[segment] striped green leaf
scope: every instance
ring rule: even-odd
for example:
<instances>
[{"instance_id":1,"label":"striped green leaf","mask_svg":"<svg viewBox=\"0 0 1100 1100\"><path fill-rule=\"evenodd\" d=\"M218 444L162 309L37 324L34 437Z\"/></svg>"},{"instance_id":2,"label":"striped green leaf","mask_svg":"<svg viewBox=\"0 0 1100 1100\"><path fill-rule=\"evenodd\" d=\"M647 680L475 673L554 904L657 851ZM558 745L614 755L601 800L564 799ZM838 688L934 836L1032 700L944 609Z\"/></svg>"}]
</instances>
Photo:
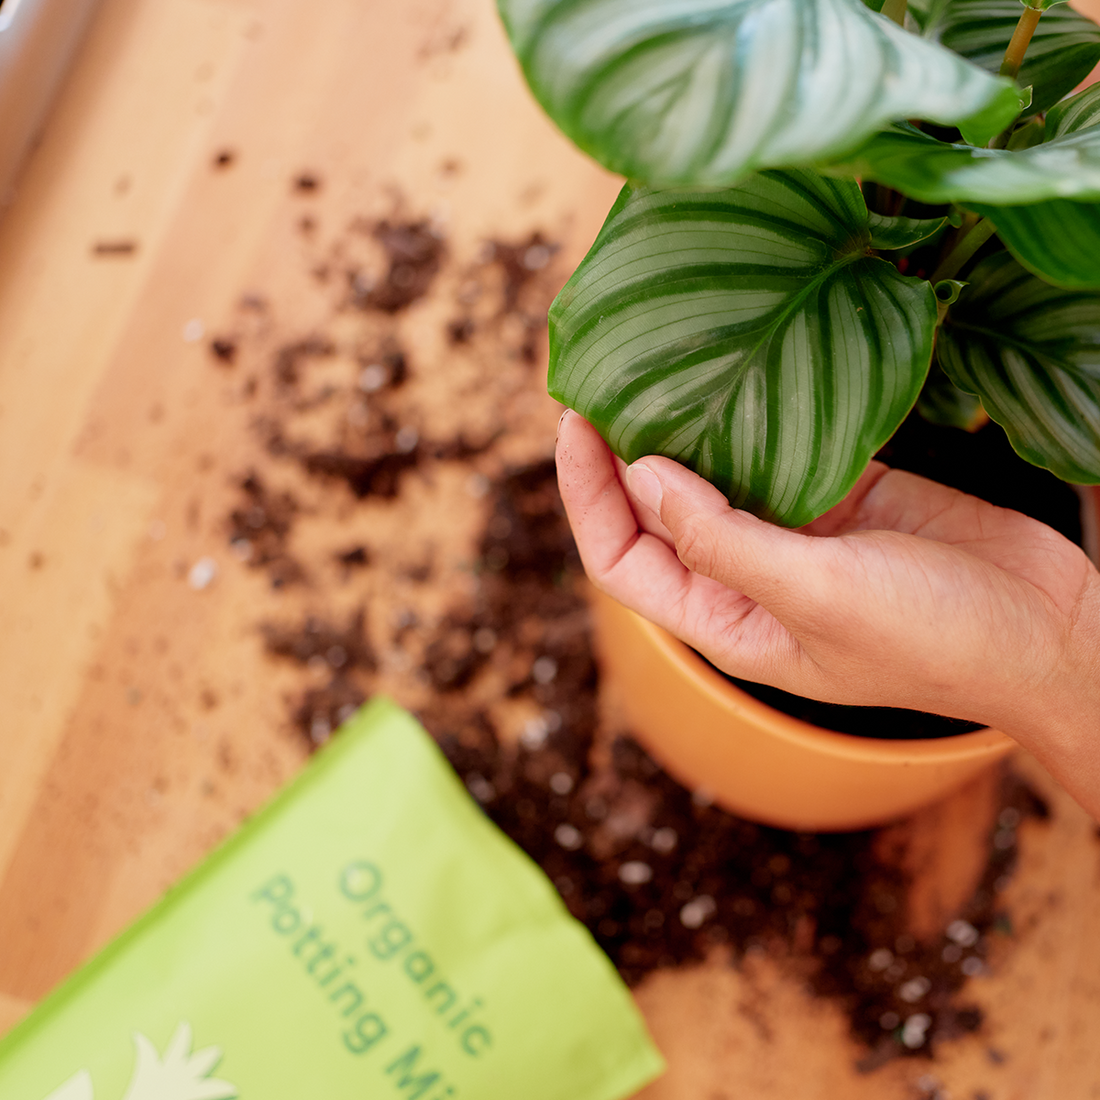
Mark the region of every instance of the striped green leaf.
<instances>
[{"instance_id":1,"label":"striped green leaf","mask_svg":"<svg viewBox=\"0 0 1100 1100\"><path fill-rule=\"evenodd\" d=\"M1100 204L1054 199L1047 202L1022 206L989 206L978 203L966 204L973 210L991 218L1002 240L1023 265L1047 281L1063 287L1100 289Z\"/></svg>"},{"instance_id":2,"label":"striped green leaf","mask_svg":"<svg viewBox=\"0 0 1100 1100\"><path fill-rule=\"evenodd\" d=\"M907 248L931 237L947 226L949 220L947 216L930 219L917 219L898 216L894 217L881 215L872 212L868 214L872 248L889 251Z\"/></svg>"},{"instance_id":3,"label":"striped green leaf","mask_svg":"<svg viewBox=\"0 0 1100 1100\"><path fill-rule=\"evenodd\" d=\"M1055 140L1097 126L1100 122L1100 85L1094 84L1078 94L1063 101L1050 111L1047 120L1047 140Z\"/></svg>"},{"instance_id":4,"label":"striped green leaf","mask_svg":"<svg viewBox=\"0 0 1100 1100\"><path fill-rule=\"evenodd\" d=\"M1016 150L992 150L945 144L903 123L875 137L848 167L928 202L956 201L992 220L1005 244L1028 269L1061 287L1100 288L1100 85L1096 85L1060 104L1048 113L1043 142Z\"/></svg>"},{"instance_id":5,"label":"striped green leaf","mask_svg":"<svg viewBox=\"0 0 1100 1100\"><path fill-rule=\"evenodd\" d=\"M1033 88L1032 112L1044 112L1080 83L1100 59L1100 28L1090 19L1064 6L1044 13L1033 35L1017 80L1021 86ZM939 42L992 73L997 73L1021 13L1020 0L923 0L915 4L911 1L909 7L920 22L924 36Z\"/></svg>"},{"instance_id":6,"label":"striped green leaf","mask_svg":"<svg viewBox=\"0 0 1100 1100\"><path fill-rule=\"evenodd\" d=\"M918 117L946 124L964 124L993 136L1019 112L1012 82L993 76L940 45L910 34L857 0L497 0L505 25L535 97L576 145L616 172L649 183L725 185L759 168L804 165L848 152L893 119Z\"/></svg>"},{"instance_id":7,"label":"striped green leaf","mask_svg":"<svg viewBox=\"0 0 1100 1100\"><path fill-rule=\"evenodd\" d=\"M550 310L550 392L591 421L625 461L660 453L684 462L719 487L734 505L791 526L803 525L839 501L911 408L928 370L936 321L936 303L928 282L901 276L893 266L869 254L870 234L867 209L857 185L798 170L763 172L728 190L688 190L625 187L592 248Z\"/></svg>"},{"instance_id":8,"label":"striped green leaf","mask_svg":"<svg viewBox=\"0 0 1100 1100\"><path fill-rule=\"evenodd\" d=\"M1034 464L1049 469L1064 480L1080 483L1100 483L1100 294L1053 287L1031 274L1003 251L981 262L969 277L971 283L949 313L937 339L937 357L944 370L958 387L979 397L990 417L1003 426L1016 452Z\"/></svg>"},{"instance_id":9,"label":"striped green leaf","mask_svg":"<svg viewBox=\"0 0 1100 1100\"><path fill-rule=\"evenodd\" d=\"M1022 264L1046 280L1065 287L1100 289L1100 203L1051 198L1048 202L1019 206L992 207L976 203L968 204L976 211L991 217L1002 239ZM1048 113L1044 137L1055 143L1086 133L1100 134L1100 87L1100 83L1062 102Z\"/></svg>"},{"instance_id":10,"label":"striped green leaf","mask_svg":"<svg viewBox=\"0 0 1100 1100\"><path fill-rule=\"evenodd\" d=\"M973 394L962 391L949 379L938 363L934 362L916 405L922 417L933 423L974 432L987 418L979 398Z\"/></svg>"},{"instance_id":11,"label":"striped green leaf","mask_svg":"<svg viewBox=\"0 0 1100 1100\"><path fill-rule=\"evenodd\" d=\"M922 202L1000 205L1032 204L1059 197L1086 203L1100 201L1100 124L1056 136L1053 140L1022 150L976 148L968 145L943 143L903 122L876 135L851 157L829 167L830 172L853 174L891 186Z\"/></svg>"}]
</instances>

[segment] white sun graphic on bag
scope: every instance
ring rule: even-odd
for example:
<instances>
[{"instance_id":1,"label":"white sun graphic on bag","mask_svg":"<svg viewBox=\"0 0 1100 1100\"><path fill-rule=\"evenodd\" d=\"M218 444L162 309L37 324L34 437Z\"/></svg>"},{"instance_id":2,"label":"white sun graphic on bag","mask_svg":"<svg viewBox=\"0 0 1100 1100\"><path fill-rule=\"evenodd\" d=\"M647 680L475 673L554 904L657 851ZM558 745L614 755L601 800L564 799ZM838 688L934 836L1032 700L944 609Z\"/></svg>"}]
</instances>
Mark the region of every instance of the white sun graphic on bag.
<instances>
[{"instance_id":1,"label":"white sun graphic on bag","mask_svg":"<svg viewBox=\"0 0 1100 1100\"><path fill-rule=\"evenodd\" d=\"M220 1048L213 1046L191 1053L192 1037L191 1026L182 1021L177 1027L162 1058L146 1035L134 1032L133 1039L136 1050L136 1059L132 1078L122 1100L230 1100L238 1095L237 1087L228 1082L209 1076L223 1056ZM96 1100L92 1080L87 1070L81 1070L47 1096L44 1100Z\"/></svg>"}]
</instances>

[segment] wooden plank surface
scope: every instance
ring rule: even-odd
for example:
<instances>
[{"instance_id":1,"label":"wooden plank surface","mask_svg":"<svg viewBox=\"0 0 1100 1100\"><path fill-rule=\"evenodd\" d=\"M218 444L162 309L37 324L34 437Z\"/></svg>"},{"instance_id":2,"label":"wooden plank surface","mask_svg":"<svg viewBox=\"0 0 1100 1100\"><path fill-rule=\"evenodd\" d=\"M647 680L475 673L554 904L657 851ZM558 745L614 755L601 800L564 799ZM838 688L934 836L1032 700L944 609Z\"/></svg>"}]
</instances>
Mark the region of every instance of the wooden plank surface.
<instances>
[{"instance_id":1,"label":"wooden plank surface","mask_svg":"<svg viewBox=\"0 0 1100 1100\"><path fill-rule=\"evenodd\" d=\"M561 269L568 272L594 235L619 184L575 153L529 102L487 0L321 0L308 6L284 0L106 0L17 195L0 226L0 985L0 1031L113 935L302 766L306 750L286 729L287 671L265 659L254 629L264 610L308 607L309 593L273 594L263 579L228 560L223 519L253 448L238 392L213 371L205 337L237 322L241 294L261 290L288 329L316 323L298 220L307 209L323 230L402 209L438 219L455 256L473 258L485 240L546 229L562 242ZM942 1046L934 1062L904 1061L862 1075L839 1008L811 997L783 959L659 972L640 987L637 997L670 1061L670 1073L643 1094L650 1100L733 1097L882 1098L932 1095L938 1081L954 1099L1045 1100L1100 1096L1100 850L1092 823L1026 758L1016 762L1053 806L1052 820L1021 826L1022 865L1003 897L1016 930L968 992L988 1010L983 1032ZM912 908L928 928L943 927L973 889L988 825L990 785L979 783L899 828L916 876ZM557 414L537 386L513 397L523 428L510 445L519 459L548 453ZM458 586L471 505L441 485L426 496L422 522L457 532L445 554ZM435 332L445 305L429 303L407 323L408 344L426 361L447 362ZM199 592L187 583L188 570L206 555L219 562L218 582ZM307 205L292 181L306 171L324 183ZM401 531L385 536L398 554Z\"/></svg>"}]
</instances>

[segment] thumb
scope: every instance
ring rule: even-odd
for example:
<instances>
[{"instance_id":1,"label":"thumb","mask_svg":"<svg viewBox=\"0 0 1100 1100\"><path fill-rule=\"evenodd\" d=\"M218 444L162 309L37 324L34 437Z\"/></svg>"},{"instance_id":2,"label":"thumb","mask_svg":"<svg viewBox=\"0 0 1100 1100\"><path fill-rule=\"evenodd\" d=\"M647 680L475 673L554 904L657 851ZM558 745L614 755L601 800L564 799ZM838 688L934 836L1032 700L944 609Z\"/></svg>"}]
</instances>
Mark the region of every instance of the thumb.
<instances>
[{"instance_id":1,"label":"thumb","mask_svg":"<svg viewBox=\"0 0 1100 1100\"><path fill-rule=\"evenodd\" d=\"M681 562L691 571L710 578L753 599L781 619L797 609L804 612L815 600L820 565L819 540L793 530L779 527L731 506L720 491L693 472L669 459L649 455L626 468L626 483L631 495L660 518L671 539Z\"/></svg>"}]
</instances>

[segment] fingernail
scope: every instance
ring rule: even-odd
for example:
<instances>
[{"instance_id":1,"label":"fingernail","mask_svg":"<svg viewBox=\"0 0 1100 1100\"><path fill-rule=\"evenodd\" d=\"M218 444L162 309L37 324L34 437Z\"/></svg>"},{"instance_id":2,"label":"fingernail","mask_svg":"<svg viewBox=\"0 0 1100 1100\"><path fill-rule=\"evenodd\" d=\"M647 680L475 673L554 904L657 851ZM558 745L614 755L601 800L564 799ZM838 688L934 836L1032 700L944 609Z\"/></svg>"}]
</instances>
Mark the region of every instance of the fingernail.
<instances>
[{"instance_id":1,"label":"fingernail","mask_svg":"<svg viewBox=\"0 0 1100 1100\"><path fill-rule=\"evenodd\" d=\"M662 501L663 489L660 481L654 473L646 467L635 464L628 467L626 471L626 479L629 490L638 500L659 515Z\"/></svg>"},{"instance_id":2,"label":"fingernail","mask_svg":"<svg viewBox=\"0 0 1100 1100\"><path fill-rule=\"evenodd\" d=\"M568 408L566 408L561 415L558 422L556 433L558 435L560 435L561 426L564 420L571 410Z\"/></svg>"}]
</instances>

